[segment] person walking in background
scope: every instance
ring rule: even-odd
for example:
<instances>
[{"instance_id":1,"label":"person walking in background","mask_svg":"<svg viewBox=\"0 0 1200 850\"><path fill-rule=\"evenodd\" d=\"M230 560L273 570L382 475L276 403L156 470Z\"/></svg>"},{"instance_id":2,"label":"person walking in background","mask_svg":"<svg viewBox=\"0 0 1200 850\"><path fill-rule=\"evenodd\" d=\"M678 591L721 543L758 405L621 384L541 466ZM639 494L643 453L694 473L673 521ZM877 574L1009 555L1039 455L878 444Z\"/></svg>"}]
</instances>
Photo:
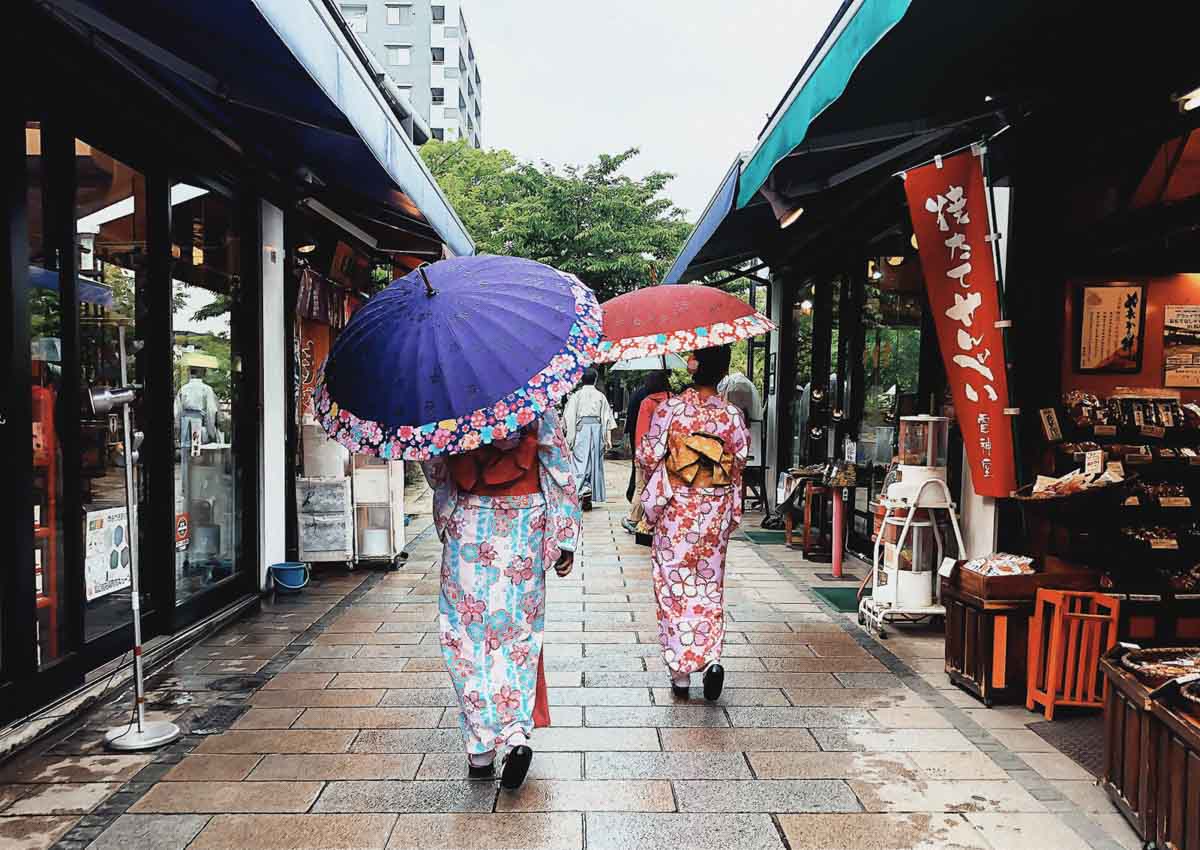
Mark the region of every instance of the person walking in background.
<instances>
[{"instance_id":1,"label":"person walking in background","mask_svg":"<svg viewBox=\"0 0 1200 850\"><path fill-rule=\"evenodd\" d=\"M595 386L599 376L595 370L590 368L583 373L581 387L568 398L564 413L564 423L567 443L572 449L575 472L583 509L590 510L592 500L603 502L606 497L604 469L604 453L612 447L612 432L617 426L610 402Z\"/></svg>"},{"instance_id":2,"label":"person walking in background","mask_svg":"<svg viewBox=\"0 0 1200 850\"><path fill-rule=\"evenodd\" d=\"M471 779L492 777L498 747L510 747L501 778L502 787L513 790L523 782L533 757L530 743L535 714L546 716L542 655L546 601L546 571L554 568L560 577L570 574L581 531L582 520L570 457L557 415L552 409L539 420L507 438L458 455L436 457L422 465L434 493L434 520L443 545L439 607L440 643L460 705L459 724L465 744Z\"/></svg>"},{"instance_id":3,"label":"person walking in background","mask_svg":"<svg viewBox=\"0 0 1200 850\"><path fill-rule=\"evenodd\" d=\"M627 407L624 425L625 434L629 444L631 461L629 477L626 494L626 500L636 505L635 493L636 485L636 471L637 467L636 458L637 445L636 436L636 426L640 404L649 393L646 383L649 379L648 373L639 387L631 393Z\"/></svg>"},{"instance_id":4,"label":"person walking in background","mask_svg":"<svg viewBox=\"0 0 1200 850\"><path fill-rule=\"evenodd\" d=\"M641 497L647 478L646 472L637 461L636 448L647 433L652 416L659 405L669 397L669 377L665 371L653 371L646 376L644 387L646 393L632 417L627 423L634 449L633 465L635 476L635 487L629 516L622 519L622 526L629 534L648 533L650 529L642 527L644 510L641 501Z\"/></svg>"},{"instance_id":5,"label":"person walking in background","mask_svg":"<svg viewBox=\"0 0 1200 850\"><path fill-rule=\"evenodd\" d=\"M741 411L721 398L716 388L728 370L731 352L728 346L695 351L694 384L679 395L665 400L657 407L638 449L638 461L650 474L642 496L646 522L653 526L652 582L659 609L657 615L662 654L676 698L688 698L691 674L704 670L704 696L711 701L721 696L725 673L720 661L725 631L724 608L724 573L728 540L741 519L741 476L747 457L749 434Z\"/></svg>"}]
</instances>

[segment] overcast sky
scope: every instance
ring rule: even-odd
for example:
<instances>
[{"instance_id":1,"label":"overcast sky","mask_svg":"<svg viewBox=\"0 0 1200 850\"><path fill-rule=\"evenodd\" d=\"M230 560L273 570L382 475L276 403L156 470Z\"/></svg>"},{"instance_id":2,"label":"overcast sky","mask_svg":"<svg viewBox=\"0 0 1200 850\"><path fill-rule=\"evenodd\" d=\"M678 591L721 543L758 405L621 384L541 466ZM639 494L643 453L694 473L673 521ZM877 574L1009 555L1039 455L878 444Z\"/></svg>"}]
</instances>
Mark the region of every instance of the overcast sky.
<instances>
[{"instance_id":1,"label":"overcast sky","mask_svg":"<svg viewBox=\"0 0 1200 850\"><path fill-rule=\"evenodd\" d=\"M598 153L615 153L635 145L643 150L633 173L659 169L679 175L668 192L696 220L737 153L752 148L767 118L785 92L840 3L836 0L663 0L464 0L463 8L483 79L483 146L508 148L522 158L562 163L591 161Z\"/></svg>"}]
</instances>

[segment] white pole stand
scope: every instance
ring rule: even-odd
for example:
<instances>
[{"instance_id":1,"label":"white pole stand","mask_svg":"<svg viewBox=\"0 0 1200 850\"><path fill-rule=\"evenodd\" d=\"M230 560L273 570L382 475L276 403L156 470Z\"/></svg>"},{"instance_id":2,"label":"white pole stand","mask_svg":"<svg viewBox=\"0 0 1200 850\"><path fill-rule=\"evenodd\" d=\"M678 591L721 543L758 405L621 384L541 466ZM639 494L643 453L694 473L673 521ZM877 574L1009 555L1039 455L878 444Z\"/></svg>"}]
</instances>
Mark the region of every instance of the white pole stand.
<instances>
[{"instance_id":1,"label":"white pole stand","mask_svg":"<svg viewBox=\"0 0 1200 850\"><path fill-rule=\"evenodd\" d=\"M139 751L153 749L168 744L181 737L180 727L168 721L145 721L145 700L140 613L139 568L139 538L137 515L137 502L133 468L136 461L136 450L131 424L130 399L122 403L126 503L130 554L131 586L131 603L134 636L135 700L134 718L126 725L112 728L105 734L105 743L108 748L119 751ZM121 376L123 386L128 387L127 362L125 340L126 329L123 324L119 329Z\"/></svg>"}]
</instances>

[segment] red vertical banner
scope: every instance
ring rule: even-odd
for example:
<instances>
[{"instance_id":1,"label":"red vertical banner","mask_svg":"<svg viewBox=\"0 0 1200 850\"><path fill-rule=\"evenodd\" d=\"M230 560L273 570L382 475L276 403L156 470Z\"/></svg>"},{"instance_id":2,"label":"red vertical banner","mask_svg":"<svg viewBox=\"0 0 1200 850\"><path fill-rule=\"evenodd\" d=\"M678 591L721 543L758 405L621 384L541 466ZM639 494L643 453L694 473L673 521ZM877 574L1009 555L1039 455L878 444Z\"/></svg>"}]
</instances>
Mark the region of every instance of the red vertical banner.
<instances>
[{"instance_id":1,"label":"red vertical banner","mask_svg":"<svg viewBox=\"0 0 1200 850\"><path fill-rule=\"evenodd\" d=\"M1005 498L1017 489L1013 431L1006 408L1010 407L1002 330L996 326L1002 316L981 153L974 148L905 173L905 190L940 348L953 395L957 420L961 430L976 494Z\"/></svg>"}]
</instances>

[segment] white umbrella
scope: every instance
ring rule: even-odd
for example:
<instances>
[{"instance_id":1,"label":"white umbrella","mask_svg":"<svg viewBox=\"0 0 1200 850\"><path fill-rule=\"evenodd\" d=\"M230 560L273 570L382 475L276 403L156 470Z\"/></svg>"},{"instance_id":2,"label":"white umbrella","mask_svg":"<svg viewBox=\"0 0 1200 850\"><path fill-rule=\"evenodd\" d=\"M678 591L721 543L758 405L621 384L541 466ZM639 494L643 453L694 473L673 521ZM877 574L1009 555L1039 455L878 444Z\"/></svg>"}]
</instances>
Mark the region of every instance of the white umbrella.
<instances>
[{"instance_id":1,"label":"white umbrella","mask_svg":"<svg viewBox=\"0 0 1200 850\"><path fill-rule=\"evenodd\" d=\"M664 355L653 355L627 360L623 360L616 363L611 367L613 371L645 371L683 369L687 369L687 364L678 354L668 353Z\"/></svg>"}]
</instances>

